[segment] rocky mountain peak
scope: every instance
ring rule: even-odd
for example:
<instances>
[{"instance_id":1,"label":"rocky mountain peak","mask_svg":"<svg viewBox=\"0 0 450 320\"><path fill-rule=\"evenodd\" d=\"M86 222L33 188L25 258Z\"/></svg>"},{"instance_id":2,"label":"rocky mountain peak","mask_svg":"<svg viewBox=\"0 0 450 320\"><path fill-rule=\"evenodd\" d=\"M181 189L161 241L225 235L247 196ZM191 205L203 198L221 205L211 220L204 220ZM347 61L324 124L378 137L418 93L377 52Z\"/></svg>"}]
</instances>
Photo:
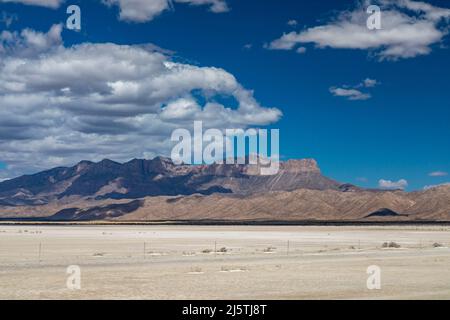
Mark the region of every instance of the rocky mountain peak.
<instances>
[{"instance_id":1,"label":"rocky mountain peak","mask_svg":"<svg viewBox=\"0 0 450 320\"><path fill-rule=\"evenodd\" d=\"M75 171L78 173L81 172L93 164L93 162L82 160L84 161L79 162L75 167Z\"/></svg>"},{"instance_id":2,"label":"rocky mountain peak","mask_svg":"<svg viewBox=\"0 0 450 320\"><path fill-rule=\"evenodd\" d=\"M280 167L285 171L298 173L303 172L310 172L319 173L321 172L319 167L317 161L313 159L298 159L294 160L289 160L285 162L282 162Z\"/></svg>"},{"instance_id":3,"label":"rocky mountain peak","mask_svg":"<svg viewBox=\"0 0 450 320\"><path fill-rule=\"evenodd\" d=\"M57 168L25 177L16 178L6 182L0 183L0 200L5 203L16 204L26 201L31 204L50 203L55 200L73 196L82 197L100 197L104 199L135 199L147 196L164 196L221 193L233 193L243 195L261 193L272 191L288 191L302 188L320 190L330 189L338 190L340 183L322 176L316 161L312 159L292 160L280 163L280 170L276 175L263 176L258 169L260 165L251 165L247 164L237 165L220 164L204 165L175 165L170 158L162 157L157 157L152 160L134 159L123 164L107 159L95 163L87 161L83 161L71 168ZM31 191L34 197L10 198L20 189ZM110 186L116 186L120 180L120 192Z\"/></svg>"}]
</instances>

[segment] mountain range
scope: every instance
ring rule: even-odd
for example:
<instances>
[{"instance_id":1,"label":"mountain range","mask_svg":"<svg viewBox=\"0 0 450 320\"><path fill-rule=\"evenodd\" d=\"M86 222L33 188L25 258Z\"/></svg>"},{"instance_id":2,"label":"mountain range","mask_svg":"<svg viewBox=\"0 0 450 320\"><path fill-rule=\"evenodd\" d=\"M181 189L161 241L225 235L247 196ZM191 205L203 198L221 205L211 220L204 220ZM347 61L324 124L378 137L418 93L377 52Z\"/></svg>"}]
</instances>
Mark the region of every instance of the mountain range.
<instances>
[{"instance_id":1,"label":"mountain range","mask_svg":"<svg viewBox=\"0 0 450 320\"><path fill-rule=\"evenodd\" d=\"M450 221L450 186L442 186L419 192L408 193L400 190L376 190L360 188L354 185L340 183L323 175L314 159L291 160L280 163L280 170L276 175L268 176L260 175L258 166L218 164L206 165L176 165L168 158L158 157L151 160L134 159L124 164L105 159L99 162L82 161L73 167L61 167L0 182L0 219L35 219L73 221L106 220L131 221Z\"/></svg>"}]
</instances>

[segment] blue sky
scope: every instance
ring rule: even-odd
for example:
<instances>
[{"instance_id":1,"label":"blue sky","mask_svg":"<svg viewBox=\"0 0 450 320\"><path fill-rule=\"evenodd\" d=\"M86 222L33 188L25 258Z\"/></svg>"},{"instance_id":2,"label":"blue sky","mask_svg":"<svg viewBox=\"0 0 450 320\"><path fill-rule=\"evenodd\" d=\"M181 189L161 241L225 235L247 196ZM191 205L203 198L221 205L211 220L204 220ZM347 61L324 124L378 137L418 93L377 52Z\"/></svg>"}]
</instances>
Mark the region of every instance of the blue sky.
<instances>
[{"instance_id":1,"label":"blue sky","mask_svg":"<svg viewBox=\"0 0 450 320\"><path fill-rule=\"evenodd\" d=\"M407 55L385 56L382 43L378 48L337 48L330 44L318 49L318 41L300 42L291 50L268 49L273 41L290 32L300 34L313 27L335 23L341 12L353 12L359 8L360 3L344 1L306 1L254 0L240 1L228 0L226 12L211 12L211 7L174 3L173 9L161 12L148 21L133 21L119 18L120 10L118 5L106 6L99 1L70 1L70 4L79 4L82 11L82 30L78 32L64 29L61 36L66 48L76 44L108 42L131 45L151 43L172 52L172 60L196 66L221 68L232 74L243 87L253 91L254 97L261 105L280 109L284 116L268 126L280 129L282 158L315 158L326 175L343 182L348 182L367 187L378 187L381 179L396 182L407 180L407 190L421 189L425 186L443 183L450 180L444 173L450 172L450 125L450 82L447 74L450 69L449 39L447 35L425 46L429 51ZM10 25L0 24L0 30L17 31L27 28L46 33L54 24L65 22L67 2L55 8L0 2L0 11L16 16ZM370 99L352 100L345 96L337 96L331 92L332 88L353 89L370 95ZM0 169L6 170L4 163L14 164L14 157L0 154ZM426 1L436 7L450 8L446 1ZM449 21L445 19L436 23L437 30L446 30ZM378 83L372 87L366 87L361 83L366 79L374 79ZM404 13L413 16L421 14L406 8ZM10 173L25 171L23 163ZM305 48L303 53L296 52L297 47ZM35 167L48 167L49 162Z\"/></svg>"}]
</instances>

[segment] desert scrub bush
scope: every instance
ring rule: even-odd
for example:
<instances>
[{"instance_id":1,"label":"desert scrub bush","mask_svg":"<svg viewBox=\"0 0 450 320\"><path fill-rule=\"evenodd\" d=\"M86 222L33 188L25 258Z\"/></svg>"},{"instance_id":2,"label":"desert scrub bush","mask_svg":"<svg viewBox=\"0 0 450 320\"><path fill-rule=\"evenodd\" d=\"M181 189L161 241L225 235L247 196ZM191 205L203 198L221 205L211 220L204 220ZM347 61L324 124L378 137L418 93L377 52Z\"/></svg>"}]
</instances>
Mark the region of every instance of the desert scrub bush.
<instances>
[{"instance_id":1,"label":"desert scrub bush","mask_svg":"<svg viewBox=\"0 0 450 320\"><path fill-rule=\"evenodd\" d=\"M202 253L207 254L211 253L213 251L210 249L205 249L201 251Z\"/></svg>"},{"instance_id":2,"label":"desert scrub bush","mask_svg":"<svg viewBox=\"0 0 450 320\"><path fill-rule=\"evenodd\" d=\"M227 253L228 251L229 250L225 247L223 247L219 249L218 252L221 253Z\"/></svg>"},{"instance_id":3,"label":"desert scrub bush","mask_svg":"<svg viewBox=\"0 0 450 320\"><path fill-rule=\"evenodd\" d=\"M233 266L235 267L225 266L221 266L221 272L243 272L248 271L248 268L246 267L239 267Z\"/></svg>"},{"instance_id":4,"label":"desert scrub bush","mask_svg":"<svg viewBox=\"0 0 450 320\"><path fill-rule=\"evenodd\" d=\"M399 248L401 247L398 243L394 242L387 242L383 243L382 247L385 248Z\"/></svg>"},{"instance_id":5,"label":"desert scrub bush","mask_svg":"<svg viewBox=\"0 0 450 320\"><path fill-rule=\"evenodd\" d=\"M443 247L443 245L439 243L434 243L433 246L434 248L438 248Z\"/></svg>"},{"instance_id":6,"label":"desert scrub bush","mask_svg":"<svg viewBox=\"0 0 450 320\"><path fill-rule=\"evenodd\" d=\"M95 257L101 257L105 256L106 253L102 252L97 252L92 255Z\"/></svg>"},{"instance_id":7,"label":"desert scrub bush","mask_svg":"<svg viewBox=\"0 0 450 320\"><path fill-rule=\"evenodd\" d=\"M271 246L266 248L262 251L265 253L271 253L275 251L276 249L275 247L271 247Z\"/></svg>"},{"instance_id":8,"label":"desert scrub bush","mask_svg":"<svg viewBox=\"0 0 450 320\"><path fill-rule=\"evenodd\" d=\"M198 267L192 267L190 271L190 273L203 273L203 272L202 268Z\"/></svg>"}]
</instances>

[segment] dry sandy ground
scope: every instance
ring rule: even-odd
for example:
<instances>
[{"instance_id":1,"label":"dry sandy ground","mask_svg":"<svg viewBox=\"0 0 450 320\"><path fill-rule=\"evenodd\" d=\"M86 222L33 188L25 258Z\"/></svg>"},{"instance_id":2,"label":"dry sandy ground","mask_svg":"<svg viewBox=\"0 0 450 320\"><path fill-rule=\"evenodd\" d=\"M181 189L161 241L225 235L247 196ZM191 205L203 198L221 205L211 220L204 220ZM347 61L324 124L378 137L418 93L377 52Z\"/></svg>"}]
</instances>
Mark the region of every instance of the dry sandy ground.
<instances>
[{"instance_id":1,"label":"dry sandy ground","mask_svg":"<svg viewBox=\"0 0 450 320\"><path fill-rule=\"evenodd\" d=\"M450 299L450 227L435 226L369 227L326 227L194 226L23 226L0 226L0 299L375 299ZM66 285L68 265L78 265L81 269L81 290L69 290ZM368 276L366 270L371 264L381 267L381 290L368 290L366 284ZM382 248L382 243L394 240L401 248ZM434 247L433 243L440 243L442 247Z\"/></svg>"}]
</instances>

